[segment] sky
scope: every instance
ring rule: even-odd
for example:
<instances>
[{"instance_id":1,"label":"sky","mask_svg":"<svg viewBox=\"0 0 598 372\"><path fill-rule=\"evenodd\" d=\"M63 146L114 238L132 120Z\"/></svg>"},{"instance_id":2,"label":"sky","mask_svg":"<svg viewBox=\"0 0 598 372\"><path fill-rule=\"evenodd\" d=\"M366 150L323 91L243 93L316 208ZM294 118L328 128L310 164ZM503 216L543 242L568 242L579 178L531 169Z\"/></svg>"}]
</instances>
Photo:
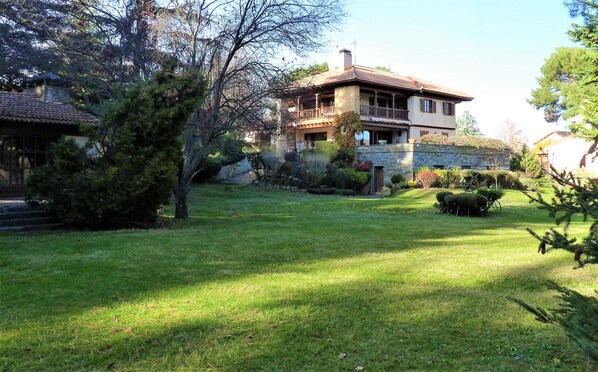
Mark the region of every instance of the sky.
<instances>
[{"instance_id":1,"label":"sky","mask_svg":"<svg viewBox=\"0 0 598 372\"><path fill-rule=\"evenodd\" d=\"M566 33L574 21L561 0L348 0L348 16L339 29L328 36L330 48L309 58L308 64L326 62L332 68L336 65L338 50L344 48L351 50L358 65L388 67L394 72L427 80L474 95L475 100L456 105L457 117L467 109L476 119L483 134L495 138L507 119L517 121L530 144L553 130L565 128L566 123L554 124L545 122L541 111L536 110L527 103L531 90L538 86L536 80L545 61L559 46L574 46Z\"/></svg>"}]
</instances>

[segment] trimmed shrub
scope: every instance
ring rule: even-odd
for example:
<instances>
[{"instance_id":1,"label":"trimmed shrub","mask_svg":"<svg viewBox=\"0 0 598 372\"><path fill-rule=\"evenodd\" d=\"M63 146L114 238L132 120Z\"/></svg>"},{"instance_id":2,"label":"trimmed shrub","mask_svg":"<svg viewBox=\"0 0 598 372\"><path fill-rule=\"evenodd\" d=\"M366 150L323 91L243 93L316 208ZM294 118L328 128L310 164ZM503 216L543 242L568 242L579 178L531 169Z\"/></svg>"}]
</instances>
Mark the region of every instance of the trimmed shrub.
<instances>
[{"instance_id":1,"label":"trimmed shrub","mask_svg":"<svg viewBox=\"0 0 598 372\"><path fill-rule=\"evenodd\" d=\"M338 164L339 168L348 168L352 165L355 160L356 154L356 150L353 148L340 147L338 151L336 156L333 160L334 163Z\"/></svg>"},{"instance_id":2,"label":"trimmed shrub","mask_svg":"<svg viewBox=\"0 0 598 372\"><path fill-rule=\"evenodd\" d=\"M363 187L369 182L370 178L370 174L366 172L360 172L350 168L342 168L337 171L335 186L339 188L346 189L352 189L357 191Z\"/></svg>"},{"instance_id":3,"label":"trimmed shrub","mask_svg":"<svg viewBox=\"0 0 598 372\"><path fill-rule=\"evenodd\" d=\"M440 187L447 188L455 188L459 187L461 178L459 169L456 168L451 170L433 170L438 176L438 183Z\"/></svg>"},{"instance_id":4,"label":"trimmed shrub","mask_svg":"<svg viewBox=\"0 0 598 372\"><path fill-rule=\"evenodd\" d=\"M330 160L334 159L337 155L339 150L339 147L337 143L329 141L316 141L315 144L315 148L317 152L322 153L327 155Z\"/></svg>"},{"instance_id":5,"label":"trimmed shrub","mask_svg":"<svg viewBox=\"0 0 598 372\"><path fill-rule=\"evenodd\" d=\"M425 190L426 189L435 186L438 181L438 175L433 171L423 171L418 173L417 178L419 182Z\"/></svg>"},{"instance_id":6,"label":"trimmed shrub","mask_svg":"<svg viewBox=\"0 0 598 372\"><path fill-rule=\"evenodd\" d=\"M464 216L482 216L486 215L489 205L487 198L477 193L463 193L459 194L447 195L444 199L446 206L446 213Z\"/></svg>"},{"instance_id":7,"label":"trimmed shrub","mask_svg":"<svg viewBox=\"0 0 598 372\"><path fill-rule=\"evenodd\" d=\"M308 187L307 190L308 193L313 194L330 195L335 194L336 189L335 188L319 186L317 187Z\"/></svg>"},{"instance_id":8,"label":"trimmed shrub","mask_svg":"<svg viewBox=\"0 0 598 372\"><path fill-rule=\"evenodd\" d=\"M440 212L445 213L447 209L447 205L445 201L445 198L450 195L453 195L453 192L443 191L436 194L436 196L437 204L435 205L439 210Z\"/></svg>"},{"instance_id":9,"label":"trimmed shrub","mask_svg":"<svg viewBox=\"0 0 598 372\"><path fill-rule=\"evenodd\" d=\"M478 194L483 196L486 197L489 203L492 204L500 199L504 196L505 192L503 189L487 188L481 188L477 190Z\"/></svg>"},{"instance_id":10,"label":"trimmed shrub","mask_svg":"<svg viewBox=\"0 0 598 372\"><path fill-rule=\"evenodd\" d=\"M394 174L391 178L391 183L394 184L399 184L405 181L405 179L403 175L401 174Z\"/></svg>"}]
</instances>

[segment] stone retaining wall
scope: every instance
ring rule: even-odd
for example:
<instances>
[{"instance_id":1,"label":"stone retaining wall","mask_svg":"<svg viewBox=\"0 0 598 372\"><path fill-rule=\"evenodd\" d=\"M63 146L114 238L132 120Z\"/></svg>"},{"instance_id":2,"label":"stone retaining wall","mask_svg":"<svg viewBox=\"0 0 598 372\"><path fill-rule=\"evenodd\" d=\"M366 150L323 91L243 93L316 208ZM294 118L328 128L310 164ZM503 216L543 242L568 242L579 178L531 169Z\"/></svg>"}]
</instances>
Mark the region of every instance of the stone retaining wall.
<instances>
[{"instance_id":1,"label":"stone retaining wall","mask_svg":"<svg viewBox=\"0 0 598 372\"><path fill-rule=\"evenodd\" d=\"M371 160L375 167L383 167L385 183L389 182L392 175L399 173L403 174L406 180L413 180L414 170L424 166L432 168L436 166L442 166L446 169L469 167L474 170L485 170L496 165L501 169L509 169L509 151L502 151L493 149L443 145L417 144L398 144L363 146L357 146L357 160Z\"/></svg>"}]
</instances>

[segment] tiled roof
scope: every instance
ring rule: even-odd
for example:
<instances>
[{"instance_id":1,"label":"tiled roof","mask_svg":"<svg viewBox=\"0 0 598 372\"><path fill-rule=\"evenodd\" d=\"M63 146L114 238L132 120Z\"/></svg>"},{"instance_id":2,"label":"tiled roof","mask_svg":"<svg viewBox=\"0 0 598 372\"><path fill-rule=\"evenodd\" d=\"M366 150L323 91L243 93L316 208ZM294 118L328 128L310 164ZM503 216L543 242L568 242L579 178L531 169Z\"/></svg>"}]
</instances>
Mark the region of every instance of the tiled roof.
<instances>
[{"instance_id":1,"label":"tiled roof","mask_svg":"<svg viewBox=\"0 0 598 372\"><path fill-rule=\"evenodd\" d=\"M553 134L555 134L563 138L566 138L570 136L572 132L568 131L562 131L556 130L558 131L553 131L547 134L536 141L533 143L536 144L546 139Z\"/></svg>"},{"instance_id":2,"label":"tiled roof","mask_svg":"<svg viewBox=\"0 0 598 372\"><path fill-rule=\"evenodd\" d=\"M455 98L462 101L471 101L474 97L466 93L452 89L427 81L417 78L379 70L357 65L355 65L343 70L333 70L312 76L301 80L300 84L304 85L319 86L352 82L359 82L382 86L389 88L406 90L421 93L433 93Z\"/></svg>"},{"instance_id":3,"label":"tiled roof","mask_svg":"<svg viewBox=\"0 0 598 372\"><path fill-rule=\"evenodd\" d=\"M44 101L36 96L31 94L11 92L0 92L0 120L19 122L46 124L73 125L77 125L81 121L86 122L92 125L98 125L98 119L92 115L79 110L70 105L62 103Z\"/></svg>"}]
</instances>

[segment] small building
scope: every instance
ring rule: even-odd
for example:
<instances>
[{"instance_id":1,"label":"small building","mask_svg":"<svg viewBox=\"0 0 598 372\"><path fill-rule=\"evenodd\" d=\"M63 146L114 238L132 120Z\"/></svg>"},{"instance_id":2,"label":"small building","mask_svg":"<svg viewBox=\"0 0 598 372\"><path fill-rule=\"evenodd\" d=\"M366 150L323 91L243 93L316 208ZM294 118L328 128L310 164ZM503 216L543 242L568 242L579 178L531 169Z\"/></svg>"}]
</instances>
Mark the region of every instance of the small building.
<instances>
[{"instance_id":1,"label":"small building","mask_svg":"<svg viewBox=\"0 0 598 372\"><path fill-rule=\"evenodd\" d=\"M74 137L77 142L82 143L86 141L79 128L81 123L98 126L98 119L94 116L77 109L68 103L69 99L69 92L65 82L54 74L45 74L29 81L29 86L22 92L0 92L0 196L22 196L25 192L26 180L33 169L48 162L50 158L50 144L56 141L62 136Z\"/></svg>"}]
</instances>

